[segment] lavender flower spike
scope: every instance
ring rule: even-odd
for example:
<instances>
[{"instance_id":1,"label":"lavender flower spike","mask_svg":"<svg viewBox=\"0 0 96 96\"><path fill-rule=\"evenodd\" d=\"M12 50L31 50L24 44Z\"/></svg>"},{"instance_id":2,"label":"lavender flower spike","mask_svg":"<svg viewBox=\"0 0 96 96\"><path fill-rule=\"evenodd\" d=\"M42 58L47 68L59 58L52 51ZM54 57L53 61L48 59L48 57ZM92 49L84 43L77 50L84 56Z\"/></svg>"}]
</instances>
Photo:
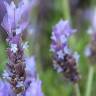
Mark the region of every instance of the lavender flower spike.
<instances>
[{"instance_id":1,"label":"lavender flower spike","mask_svg":"<svg viewBox=\"0 0 96 96\"><path fill-rule=\"evenodd\" d=\"M91 20L91 24L90 31L87 32L90 33L91 39L90 43L87 45L84 53L85 53L85 57L86 56L90 59L88 59L92 64L96 64L96 7L93 12L92 19Z\"/></svg>"},{"instance_id":2,"label":"lavender flower spike","mask_svg":"<svg viewBox=\"0 0 96 96\"><path fill-rule=\"evenodd\" d=\"M73 82L77 82L79 79L79 74L77 70L77 66L76 65L78 64L76 64L78 61L79 56L76 51L74 54L71 50L70 48L69 50L68 41L69 37L75 32L76 32L76 29L72 29L70 25L69 21L60 20L59 23L56 24L53 28L51 39L52 41L51 45L51 49L50 49L53 53L53 60L54 68L57 69L58 72L60 72L64 73L65 78L68 79Z\"/></svg>"},{"instance_id":3,"label":"lavender flower spike","mask_svg":"<svg viewBox=\"0 0 96 96\"><path fill-rule=\"evenodd\" d=\"M9 46L7 49L8 54L8 58L9 62L7 64L5 72L4 70L3 79L7 80L6 81L6 83L0 83L3 84L4 88L1 85L0 88L2 91L1 96L43 96L43 94L40 88L41 88L41 82L37 77L36 71L35 68L35 62L32 56L31 60L29 57L26 61L26 59L24 55L24 46L22 40L22 34L23 30L27 27L28 21L28 17L26 17L26 13L30 13L29 7L32 5L27 5L32 3L25 4L25 0L21 0L21 2L16 6L14 2L12 0L11 4L8 4L6 1L5 4L7 11L7 13L4 18L2 24L3 27L6 31L8 35L7 40L7 42ZM6 92L6 95L4 90L5 86L7 89L8 87L10 91Z\"/></svg>"}]
</instances>

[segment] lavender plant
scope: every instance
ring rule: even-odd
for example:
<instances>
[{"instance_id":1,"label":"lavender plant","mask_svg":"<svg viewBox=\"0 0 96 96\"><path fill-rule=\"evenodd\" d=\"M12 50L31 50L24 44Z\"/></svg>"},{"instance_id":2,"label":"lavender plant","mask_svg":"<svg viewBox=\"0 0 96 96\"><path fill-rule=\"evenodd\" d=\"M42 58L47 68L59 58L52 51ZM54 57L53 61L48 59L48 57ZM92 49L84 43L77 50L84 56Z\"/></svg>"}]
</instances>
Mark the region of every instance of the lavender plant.
<instances>
[{"instance_id":1,"label":"lavender plant","mask_svg":"<svg viewBox=\"0 0 96 96\"><path fill-rule=\"evenodd\" d=\"M76 51L74 54L71 49L70 49L68 44L68 40L71 35L76 32L76 29L72 29L70 25L70 22L67 20L63 21L65 20L61 20L53 27L51 39L52 41L50 51L52 51L53 55L53 64L54 68L58 71L56 72L60 72L64 74L65 79L66 79L72 82L76 91L76 96L80 96L80 94L78 86L78 81L80 80L80 76L77 68L77 64L79 59L79 56Z\"/></svg>"},{"instance_id":2,"label":"lavender plant","mask_svg":"<svg viewBox=\"0 0 96 96\"><path fill-rule=\"evenodd\" d=\"M58 72L62 72L64 74L65 78L74 83L75 83L80 79L79 74L77 70L77 64L79 57L79 56L76 51L74 54L71 50L72 49L69 49L68 43L68 39L75 31L76 33L76 30L71 28L70 23L69 25L69 21L65 20L64 22L64 20L60 20L58 24L57 24L53 27L51 39L52 39L51 48L52 53L53 51L53 60L54 68L57 69Z\"/></svg>"},{"instance_id":3,"label":"lavender plant","mask_svg":"<svg viewBox=\"0 0 96 96\"><path fill-rule=\"evenodd\" d=\"M41 82L38 77L36 71L35 67L35 62L34 57L26 58L24 55L24 48L26 48L26 42L24 45L22 42L22 34L25 28L27 28L29 21L29 14L34 3L34 1L21 0L16 7L15 3L12 0L11 5L4 1L4 3L6 7L7 13L4 17L2 24L1 24L4 29L6 30L7 34L8 35L6 40L9 46L7 49L8 57L8 61L9 61L6 66L6 69L3 74L3 79L5 80L0 80L0 96L43 96L43 94L41 88ZM4 89L6 88L7 90Z\"/></svg>"}]
</instances>

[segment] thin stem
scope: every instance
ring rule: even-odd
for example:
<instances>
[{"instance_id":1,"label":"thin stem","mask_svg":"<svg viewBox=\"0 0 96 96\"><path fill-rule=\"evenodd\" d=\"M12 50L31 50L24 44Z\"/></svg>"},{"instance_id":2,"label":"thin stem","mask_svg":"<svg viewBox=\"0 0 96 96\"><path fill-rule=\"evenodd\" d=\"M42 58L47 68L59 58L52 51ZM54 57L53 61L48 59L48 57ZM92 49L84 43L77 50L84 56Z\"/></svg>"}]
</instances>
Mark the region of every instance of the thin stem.
<instances>
[{"instance_id":1,"label":"thin stem","mask_svg":"<svg viewBox=\"0 0 96 96\"><path fill-rule=\"evenodd\" d=\"M66 19L70 20L70 9L69 4L69 0L62 0L62 7L63 11L64 19Z\"/></svg>"},{"instance_id":2,"label":"thin stem","mask_svg":"<svg viewBox=\"0 0 96 96\"><path fill-rule=\"evenodd\" d=\"M78 84L79 83L77 83L73 85L74 87L76 96L80 96L80 90Z\"/></svg>"},{"instance_id":3,"label":"thin stem","mask_svg":"<svg viewBox=\"0 0 96 96\"><path fill-rule=\"evenodd\" d=\"M85 96L91 96L92 84L94 73L94 67L92 66L90 66L88 77L88 79L86 87Z\"/></svg>"}]
</instances>

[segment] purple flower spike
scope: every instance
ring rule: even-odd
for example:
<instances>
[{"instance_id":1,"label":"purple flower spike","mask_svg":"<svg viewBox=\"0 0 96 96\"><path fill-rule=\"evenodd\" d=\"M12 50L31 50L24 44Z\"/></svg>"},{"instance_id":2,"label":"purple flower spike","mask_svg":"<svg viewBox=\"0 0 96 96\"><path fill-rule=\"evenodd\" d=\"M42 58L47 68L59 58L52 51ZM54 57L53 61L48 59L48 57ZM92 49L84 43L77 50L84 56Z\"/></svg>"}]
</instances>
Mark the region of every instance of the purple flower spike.
<instances>
[{"instance_id":1,"label":"purple flower spike","mask_svg":"<svg viewBox=\"0 0 96 96\"><path fill-rule=\"evenodd\" d=\"M85 53L85 57L86 56L90 59L88 59L91 63L92 64L96 64L96 8L92 11L93 13L91 20L91 25L88 31L89 35L91 36L91 40L89 44L87 45L84 53Z\"/></svg>"},{"instance_id":2,"label":"purple flower spike","mask_svg":"<svg viewBox=\"0 0 96 96\"><path fill-rule=\"evenodd\" d=\"M1 24L5 30L6 30L8 35L7 40L7 42L9 46L7 49L8 54L8 58L9 62L7 63L6 70L4 70L3 77L6 81L7 82L2 82L2 79L0 82L0 96L43 96L43 94L41 88L41 82L38 78L35 67L35 61L34 57L29 58L25 58L24 53L24 49L28 47L27 43L24 44L22 41L22 34L23 30L27 27L28 23L29 14L31 10L30 9L32 6L32 1L28 2L30 1L25 0L21 0L17 7L13 1L9 4L6 2L4 2L4 3L6 7L7 13L4 17L2 24ZM9 90L4 90L6 88Z\"/></svg>"},{"instance_id":3,"label":"purple flower spike","mask_svg":"<svg viewBox=\"0 0 96 96\"><path fill-rule=\"evenodd\" d=\"M51 39L52 41L51 45L51 49L50 49L53 53L53 64L55 69L59 72L65 73L64 74L64 76L71 81L75 83L76 82L80 79L79 76L79 72L78 74L76 63L78 62L79 56L76 51L74 54L71 50L70 48L69 50L68 44L68 40L71 35L75 32L76 32L76 29L72 29L70 25L69 21L60 20L59 23L56 24L53 28Z\"/></svg>"}]
</instances>

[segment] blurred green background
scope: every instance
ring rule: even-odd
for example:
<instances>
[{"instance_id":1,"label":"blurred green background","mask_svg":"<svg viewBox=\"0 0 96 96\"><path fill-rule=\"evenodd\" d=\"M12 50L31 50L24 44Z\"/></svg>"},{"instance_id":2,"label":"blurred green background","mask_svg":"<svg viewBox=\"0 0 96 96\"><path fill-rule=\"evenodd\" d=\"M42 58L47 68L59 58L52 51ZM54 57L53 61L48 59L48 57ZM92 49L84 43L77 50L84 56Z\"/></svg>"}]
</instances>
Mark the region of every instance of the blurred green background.
<instances>
[{"instance_id":1,"label":"blurred green background","mask_svg":"<svg viewBox=\"0 0 96 96\"><path fill-rule=\"evenodd\" d=\"M87 79L88 74L88 70L90 66L87 58L85 57L84 52L86 46L90 40L90 36L87 33L87 31L90 25L90 21L89 21L87 12L89 12L91 8L95 6L95 0L69 0L69 7L66 9L64 8L66 0L39 0L39 4L32 10L32 14L31 19L32 27L27 31L26 29L23 36L23 40L26 41L26 40L29 41L29 46L30 46L28 50L26 50L25 54L28 55L35 55L37 64L37 70L39 74L39 76L42 81L42 89L45 95L46 96L75 96L74 94L73 84L65 80L62 74L58 73L53 69L52 62L52 54L49 52L51 40L50 39L51 34L52 30L52 26L57 23L60 19L66 19L66 14L70 15L70 20L71 18L73 28L76 28L78 31L75 35L70 38L69 44L73 51L77 51L80 55L80 61L78 65L79 66L79 70L81 75L81 79L79 83L80 85L81 96L83 96L86 87L85 87ZM7 45L5 40L6 36L6 35L1 29L0 34L0 73L1 75L3 71L7 62L7 56L6 49L8 45ZM96 71L95 73L92 88L92 92L91 96L96 96Z\"/></svg>"}]
</instances>

